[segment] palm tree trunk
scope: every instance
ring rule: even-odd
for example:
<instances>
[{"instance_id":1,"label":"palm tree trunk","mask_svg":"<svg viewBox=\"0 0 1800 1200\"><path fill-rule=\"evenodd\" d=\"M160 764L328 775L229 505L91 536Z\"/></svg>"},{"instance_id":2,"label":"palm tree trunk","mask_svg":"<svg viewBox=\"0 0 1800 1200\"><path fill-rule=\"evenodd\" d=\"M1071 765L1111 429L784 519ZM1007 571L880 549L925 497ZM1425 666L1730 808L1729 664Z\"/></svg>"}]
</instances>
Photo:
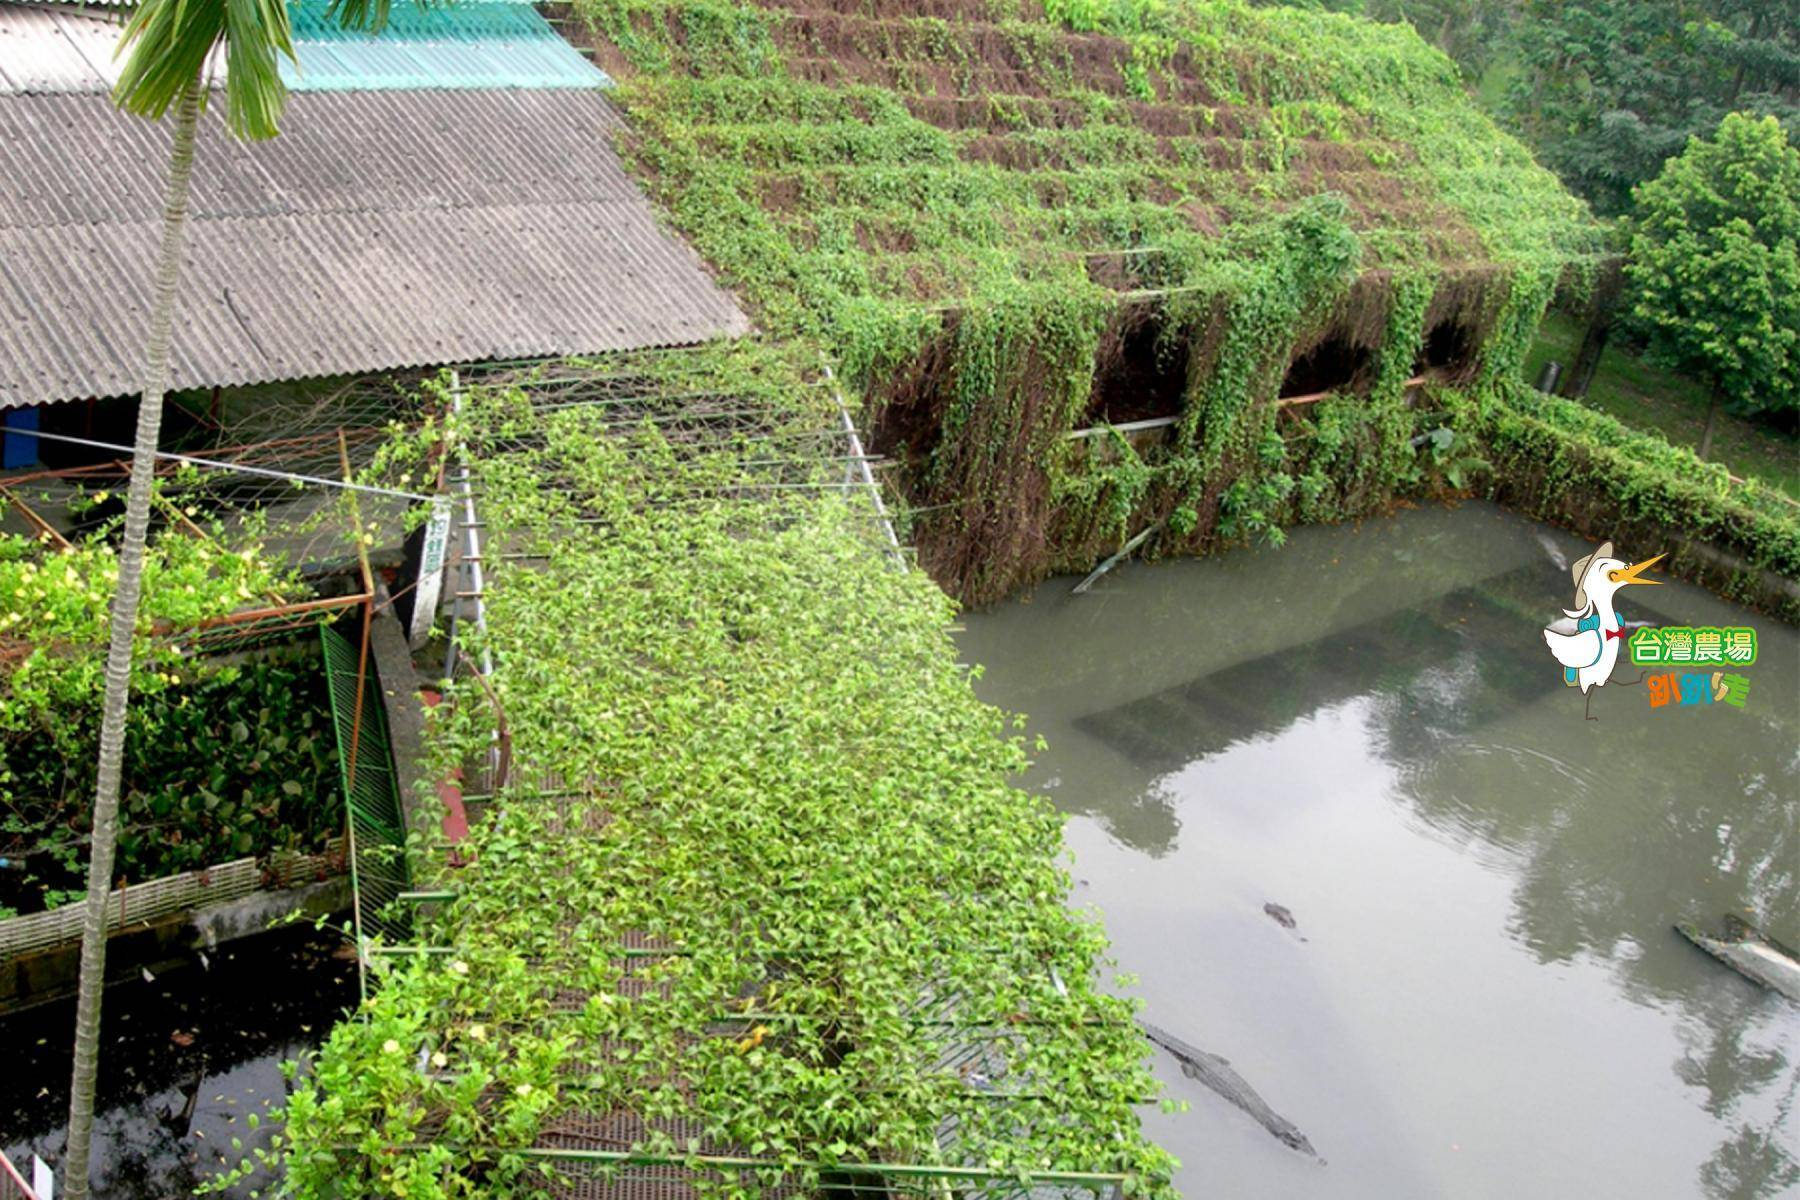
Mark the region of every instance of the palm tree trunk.
<instances>
[{"instance_id":1,"label":"palm tree trunk","mask_svg":"<svg viewBox=\"0 0 1800 1200\"><path fill-rule=\"evenodd\" d=\"M184 238L202 84L197 74L180 96L167 182L163 226L155 277L144 387L140 402L116 590L112 606L80 968L68 1136L63 1160L64 1194L70 1200L86 1200L89 1193L88 1169L96 1083L102 992L104 984L108 903L116 843L127 701L148 528L155 460L169 366L169 353Z\"/></svg>"}]
</instances>

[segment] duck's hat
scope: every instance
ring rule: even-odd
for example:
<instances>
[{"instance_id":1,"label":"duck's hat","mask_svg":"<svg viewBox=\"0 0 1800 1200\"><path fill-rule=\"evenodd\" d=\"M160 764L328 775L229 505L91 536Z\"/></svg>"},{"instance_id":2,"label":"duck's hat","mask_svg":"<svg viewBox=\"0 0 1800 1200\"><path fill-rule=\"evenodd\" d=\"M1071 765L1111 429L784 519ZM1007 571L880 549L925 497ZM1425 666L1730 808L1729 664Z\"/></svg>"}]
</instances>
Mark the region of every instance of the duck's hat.
<instances>
[{"instance_id":1,"label":"duck's hat","mask_svg":"<svg viewBox=\"0 0 1800 1200\"><path fill-rule=\"evenodd\" d=\"M1613 557L1614 551L1613 543L1605 541L1595 551L1575 561L1571 568L1575 590L1575 609L1585 609L1589 603L1583 584L1584 578L1590 566L1595 559Z\"/></svg>"}]
</instances>

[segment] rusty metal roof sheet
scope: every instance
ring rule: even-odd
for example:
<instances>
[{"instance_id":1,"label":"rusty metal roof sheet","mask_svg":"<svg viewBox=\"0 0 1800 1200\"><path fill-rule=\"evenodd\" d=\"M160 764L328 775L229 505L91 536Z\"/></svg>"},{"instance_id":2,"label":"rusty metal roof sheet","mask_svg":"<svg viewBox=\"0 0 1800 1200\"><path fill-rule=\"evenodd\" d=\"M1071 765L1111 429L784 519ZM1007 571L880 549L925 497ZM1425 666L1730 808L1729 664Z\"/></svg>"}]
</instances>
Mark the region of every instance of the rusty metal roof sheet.
<instances>
[{"instance_id":1,"label":"rusty metal roof sheet","mask_svg":"<svg viewBox=\"0 0 1800 1200\"><path fill-rule=\"evenodd\" d=\"M173 355L173 387L192 388L477 360L683 344L747 332L748 320L684 244L664 232L610 147L618 118L598 91L503 91L296 93L282 137L252 146L228 138L216 109L206 117L199 153ZM0 96L0 311L0 407L138 391L169 129L119 114L103 94Z\"/></svg>"}]
</instances>

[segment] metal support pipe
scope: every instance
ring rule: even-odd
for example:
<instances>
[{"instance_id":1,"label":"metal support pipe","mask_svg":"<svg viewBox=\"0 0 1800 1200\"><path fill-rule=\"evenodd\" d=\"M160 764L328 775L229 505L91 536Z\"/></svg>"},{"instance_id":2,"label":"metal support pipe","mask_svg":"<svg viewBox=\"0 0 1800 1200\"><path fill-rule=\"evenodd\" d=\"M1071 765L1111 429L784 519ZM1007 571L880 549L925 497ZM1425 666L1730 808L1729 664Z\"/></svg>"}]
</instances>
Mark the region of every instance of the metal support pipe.
<instances>
[{"instance_id":1,"label":"metal support pipe","mask_svg":"<svg viewBox=\"0 0 1800 1200\"><path fill-rule=\"evenodd\" d=\"M825 378L829 384L838 409L841 425L849 444L850 467L854 467L862 485L866 489L885 535L891 557L897 566L904 568L905 560L901 545L869 466L868 458L844 398L828 362L822 364ZM846 479L848 485L850 470L847 466Z\"/></svg>"},{"instance_id":2,"label":"metal support pipe","mask_svg":"<svg viewBox=\"0 0 1800 1200\"><path fill-rule=\"evenodd\" d=\"M443 678L454 679L457 653L455 626L466 593L471 593L473 621L478 632L485 633L485 578L481 558L481 524L477 517L472 484L472 474L466 444L456 446L457 466L456 493L462 507L465 548L462 569L470 586L457 592L452 613L452 634L447 651ZM452 416L461 415L463 396L459 373L451 371ZM481 650L479 666L483 675L491 675L493 669L491 652L484 643Z\"/></svg>"},{"instance_id":3,"label":"metal support pipe","mask_svg":"<svg viewBox=\"0 0 1800 1200\"><path fill-rule=\"evenodd\" d=\"M492 652L486 641L485 599L486 583L480 530L484 527L476 513L471 460L466 441L459 441L456 447L457 466L456 491L462 505L465 545L462 566L467 586L456 591L444 678L454 679L457 657L462 657L455 633L455 616L466 598L471 603L474 626L481 637L479 661L475 664L481 685L495 711L495 727L488 754L488 778L497 780L503 775L510 755L509 742L502 710L489 682L494 670ZM463 393L459 372L451 371L452 417L460 416L463 406Z\"/></svg>"},{"instance_id":4,"label":"metal support pipe","mask_svg":"<svg viewBox=\"0 0 1800 1200\"><path fill-rule=\"evenodd\" d=\"M371 494L427 502L431 497L408 492L352 483L346 481L202 458L158 450L154 453L157 459L212 469ZM27 436L121 453L130 457L133 448L94 440L20 429L8 428L8 435Z\"/></svg>"}]
</instances>

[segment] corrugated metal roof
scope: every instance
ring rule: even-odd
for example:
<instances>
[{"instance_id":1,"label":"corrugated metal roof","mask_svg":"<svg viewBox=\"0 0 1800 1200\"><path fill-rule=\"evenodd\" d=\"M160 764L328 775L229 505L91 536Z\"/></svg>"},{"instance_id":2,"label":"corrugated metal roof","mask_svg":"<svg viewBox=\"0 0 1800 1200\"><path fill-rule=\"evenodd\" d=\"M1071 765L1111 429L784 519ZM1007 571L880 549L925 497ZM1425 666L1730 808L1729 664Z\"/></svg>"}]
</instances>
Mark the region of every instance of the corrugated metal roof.
<instances>
[{"instance_id":1,"label":"corrugated metal roof","mask_svg":"<svg viewBox=\"0 0 1800 1200\"><path fill-rule=\"evenodd\" d=\"M281 70L290 87L303 90L519 87L549 88L610 86L611 80L563 39L532 6L507 0L462 0L425 9L405 4L393 6L387 28L379 35L345 31L329 18L326 0L300 0L291 7L298 70L283 58Z\"/></svg>"},{"instance_id":2,"label":"corrugated metal roof","mask_svg":"<svg viewBox=\"0 0 1800 1200\"><path fill-rule=\"evenodd\" d=\"M112 58L124 26L119 23L43 6L0 3L0 94L109 91L118 78L121 65Z\"/></svg>"},{"instance_id":3,"label":"corrugated metal roof","mask_svg":"<svg viewBox=\"0 0 1800 1200\"><path fill-rule=\"evenodd\" d=\"M544 91L481 91L448 93L389 92L295 95L279 138L252 145L222 135L203 137L197 150L190 213L205 218L344 209L430 208L637 198L638 190L608 147L618 119L601 95ZM111 115L106 100L89 95L45 95L0 105L0 226L111 222L159 214L171 130L168 124Z\"/></svg>"},{"instance_id":4,"label":"corrugated metal roof","mask_svg":"<svg viewBox=\"0 0 1800 1200\"><path fill-rule=\"evenodd\" d=\"M423 10L410 5L396 5L387 28L379 35L344 31L328 18L329 0L298 0L290 6L297 65L284 57L278 60L283 79L294 91L522 88L587 88L611 86L611 79L560 37L532 6L513 0L464 0ZM121 21L68 9L0 1L0 94L109 91L118 78L120 64L113 56L123 29ZM214 69L223 78L223 57L218 55Z\"/></svg>"},{"instance_id":5,"label":"corrugated metal roof","mask_svg":"<svg viewBox=\"0 0 1800 1200\"><path fill-rule=\"evenodd\" d=\"M505 357L575 353L687 343L746 332L748 321L685 245L658 229L649 204L625 174L609 145L617 117L597 91L314 93L294 96L284 136L252 147L229 138L215 109L203 129L175 342L173 386L191 388ZM119 114L104 95L0 96L0 249L0 406L133 393L138 387L169 129Z\"/></svg>"}]
</instances>

